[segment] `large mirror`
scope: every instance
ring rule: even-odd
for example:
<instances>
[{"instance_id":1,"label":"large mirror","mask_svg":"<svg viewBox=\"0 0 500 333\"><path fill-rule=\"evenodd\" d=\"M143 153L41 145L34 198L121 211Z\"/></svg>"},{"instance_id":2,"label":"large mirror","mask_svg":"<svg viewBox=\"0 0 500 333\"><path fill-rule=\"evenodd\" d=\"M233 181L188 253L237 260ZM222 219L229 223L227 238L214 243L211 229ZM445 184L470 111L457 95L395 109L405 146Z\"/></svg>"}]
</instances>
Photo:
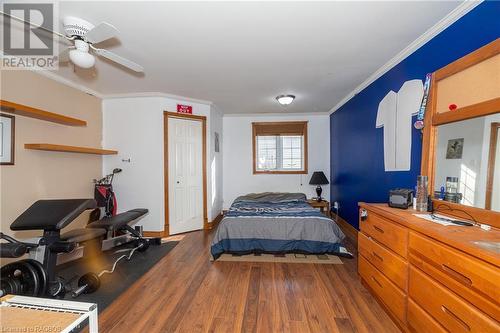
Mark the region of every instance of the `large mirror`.
<instances>
[{"instance_id":1,"label":"large mirror","mask_svg":"<svg viewBox=\"0 0 500 333\"><path fill-rule=\"evenodd\" d=\"M437 138L435 156L435 187L434 197L437 199L490 210L500 211L500 141L500 113L491 115L444 124L437 127Z\"/></svg>"}]
</instances>

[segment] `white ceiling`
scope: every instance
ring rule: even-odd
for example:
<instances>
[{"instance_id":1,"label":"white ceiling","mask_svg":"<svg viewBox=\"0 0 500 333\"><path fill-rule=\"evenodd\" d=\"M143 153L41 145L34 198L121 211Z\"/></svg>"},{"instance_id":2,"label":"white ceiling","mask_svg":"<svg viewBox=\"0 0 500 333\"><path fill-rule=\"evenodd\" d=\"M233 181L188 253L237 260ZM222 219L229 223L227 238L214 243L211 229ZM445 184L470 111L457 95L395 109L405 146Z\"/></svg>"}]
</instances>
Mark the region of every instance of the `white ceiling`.
<instances>
[{"instance_id":1,"label":"white ceiling","mask_svg":"<svg viewBox=\"0 0 500 333\"><path fill-rule=\"evenodd\" d=\"M327 112L365 79L459 5L455 1L403 2L177 2L114 1L78 2L68 1L59 4L60 18L69 15L79 16L95 24L105 20L120 29L119 39L101 43L101 45L144 66L145 74L139 75L124 71L118 66L103 60L97 62L97 75L93 76L85 71L73 71L72 66L61 66L56 74L104 95L115 94L158 92L211 101L226 114L245 113L284 112L273 98L281 93L290 93L297 96L296 100L285 112Z\"/></svg>"}]
</instances>

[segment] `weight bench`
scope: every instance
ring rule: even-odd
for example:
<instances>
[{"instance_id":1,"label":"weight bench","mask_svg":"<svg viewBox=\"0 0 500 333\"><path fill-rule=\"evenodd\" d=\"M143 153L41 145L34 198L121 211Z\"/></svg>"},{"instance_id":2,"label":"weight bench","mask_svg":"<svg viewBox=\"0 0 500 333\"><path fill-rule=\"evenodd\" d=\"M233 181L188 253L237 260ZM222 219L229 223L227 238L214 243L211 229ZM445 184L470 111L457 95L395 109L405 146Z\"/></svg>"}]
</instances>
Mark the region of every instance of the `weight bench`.
<instances>
[{"instance_id":1,"label":"weight bench","mask_svg":"<svg viewBox=\"0 0 500 333\"><path fill-rule=\"evenodd\" d=\"M61 240L68 242L81 243L100 238L106 236L106 230L102 229L85 229L76 229L66 232L61 235Z\"/></svg>"},{"instance_id":2,"label":"weight bench","mask_svg":"<svg viewBox=\"0 0 500 333\"><path fill-rule=\"evenodd\" d=\"M38 230L43 230L43 235L38 241L37 246L28 246L28 251L31 259L36 260L42 264L48 275L48 282L55 281L55 268L57 261L57 257L59 253L68 253L74 250L77 245L73 242L66 241L60 238L61 229L67 226L85 210L96 208L96 202L92 199L65 199L61 200L41 200L37 201L19 216L10 226L11 230L15 231Z\"/></svg>"},{"instance_id":3,"label":"weight bench","mask_svg":"<svg viewBox=\"0 0 500 333\"><path fill-rule=\"evenodd\" d=\"M106 235L102 242L102 251L105 251L117 246L127 243L135 239L141 239L142 235L128 224L148 213L148 209L134 209L116 215L111 217L105 217L100 220L91 223L86 226L86 228L76 229L63 234L61 237L63 240L77 242L84 242L86 238L92 239L92 236L98 237L102 235Z\"/></svg>"},{"instance_id":4,"label":"weight bench","mask_svg":"<svg viewBox=\"0 0 500 333\"><path fill-rule=\"evenodd\" d=\"M141 244L140 251L146 250L149 245L149 241L143 238L141 234L128 224L148 213L148 209L135 209L89 224L86 228L76 229L61 234L61 230L69 225L82 213L86 210L95 209L97 205L95 199L63 199L61 200L41 200L37 201L19 216L10 226L12 231L43 230L42 238L37 238L35 243L20 242L2 233L0 237L9 243L0 243L0 255L3 257L16 258L28 253L31 260L41 263L47 274L47 284L57 283L61 284L56 277L55 268L59 261L60 254L65 254L69 257L83 256L83 249L92 243L97 244L101 250L106 250L133 240L137 240ZM79 254L75 252L76 248L82 248Z\"/></svg>"},{"instance_id":5,"label":"weight bench","mask_svg":"<svg viewBox=\"0 0 500 333\"><path fill-rule=\"evenodd\" d=\"M140 242L142 241L142 234L130 226L129 223L139 218L148 213L148 209L134 209L116 215L111 217L105 217L100 220L91 223L87 225L87 228L91 230L96 230L105 229L107 233L107 237L102 241L102 250L105 251L109 249L131 241L131 240L136 239ZM147 246L140 248L141 252L146 250Z\"/></svg>"}]
</instances>

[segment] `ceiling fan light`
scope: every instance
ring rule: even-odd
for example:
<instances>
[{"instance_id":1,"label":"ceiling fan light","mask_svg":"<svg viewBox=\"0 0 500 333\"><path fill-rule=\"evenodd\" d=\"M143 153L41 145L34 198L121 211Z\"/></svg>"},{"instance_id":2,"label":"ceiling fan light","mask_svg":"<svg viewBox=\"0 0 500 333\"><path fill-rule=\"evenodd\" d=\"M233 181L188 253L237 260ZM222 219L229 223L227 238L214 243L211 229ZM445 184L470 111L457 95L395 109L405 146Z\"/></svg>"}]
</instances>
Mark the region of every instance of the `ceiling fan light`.
<instances>
[{"instance_id":1,"label":"ceiling fan light","mask_svg":"<svg viewBox=\"0 0 500 333\"><path fill-rule=\"evenodd\" d=\"M295 96L293 95L279 95L281 96L277 96L276 99L278 102L280 104L284 106L291 104L295 98Z\"/></svg>"},{"instance_id":2,"label":"ceiling fan light","mask_svg":"<svg viewBox=\"0 0 500 333\"><path fill-rule=\"evenodd\" d=\"M95 63L95 57L87 52L83 52L79 50L70 50L69 53L69 57L70 59L76 66L87 69L93 67Z\"/></svg>"}]
</instances>

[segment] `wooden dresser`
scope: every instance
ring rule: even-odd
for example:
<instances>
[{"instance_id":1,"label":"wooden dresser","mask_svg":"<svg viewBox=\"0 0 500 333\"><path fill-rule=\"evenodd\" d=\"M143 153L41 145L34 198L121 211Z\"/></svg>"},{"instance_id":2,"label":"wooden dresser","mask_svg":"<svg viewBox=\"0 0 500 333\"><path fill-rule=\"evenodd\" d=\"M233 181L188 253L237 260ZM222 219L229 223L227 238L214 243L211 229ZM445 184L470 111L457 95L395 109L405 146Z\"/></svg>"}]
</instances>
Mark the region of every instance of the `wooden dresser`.
<instances>
[{"instance_id":1,"label":"wooden dresser","mask_svg":"<svg viewBox=\"0 0 500 333\"><path fill-rule=\"evenodd\" d=\"M496 229L485 231L478 227L444 226L414 216L415 211L390 208L385 204L374 204L360 203L360 231L358 237L359 265L358 270L363 282L404 332L500 332L500 253L498 249L500 242L500 231ZM496 249L484 247L475 242L496 242ZM366 219L361 219L361 211L366 211L367 215Z\"/></svg>"}]
</instances>

